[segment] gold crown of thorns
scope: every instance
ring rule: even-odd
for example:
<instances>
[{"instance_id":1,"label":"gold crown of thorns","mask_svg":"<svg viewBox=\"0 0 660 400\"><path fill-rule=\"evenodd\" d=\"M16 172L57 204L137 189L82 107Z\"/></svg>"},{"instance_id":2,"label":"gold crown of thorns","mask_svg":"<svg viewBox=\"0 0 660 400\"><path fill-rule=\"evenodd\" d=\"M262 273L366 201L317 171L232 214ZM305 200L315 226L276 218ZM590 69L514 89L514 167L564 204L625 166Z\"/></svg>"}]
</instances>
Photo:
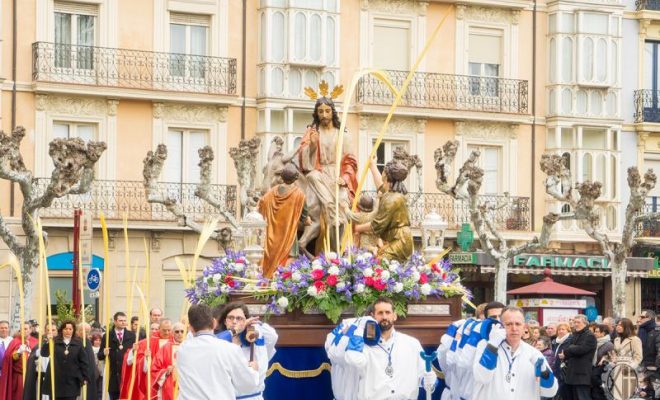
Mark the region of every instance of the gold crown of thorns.
<instances>
[{"instance_id":1,"label":"gold crown of thorns","mask_svg":"<svg viewBox=\"0 0 660 400\"><path fill-rule=\"evenodd\" d=\"M338 85L333 88L329 96L328 93L329 85L324 79L319 84L318 88L319 90L318 94L312 87L305 87L305 93L311 100L315 101L321 97L325 97L330 99L334 99L341 95L344 90L343 85Z\"/></svg>"}]
</instances>

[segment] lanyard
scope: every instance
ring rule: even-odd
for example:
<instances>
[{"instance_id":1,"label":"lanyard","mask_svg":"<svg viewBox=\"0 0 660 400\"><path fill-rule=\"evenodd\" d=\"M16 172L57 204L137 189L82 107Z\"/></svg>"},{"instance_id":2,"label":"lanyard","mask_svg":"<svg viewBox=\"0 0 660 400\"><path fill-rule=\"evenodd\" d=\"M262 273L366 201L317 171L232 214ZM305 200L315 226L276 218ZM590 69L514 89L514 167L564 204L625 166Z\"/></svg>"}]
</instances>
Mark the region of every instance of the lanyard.
<instances>
[{"instance_id":1,"label":"lanyard","mask_svg":"<svg viewBox=\"0 0 660 400\"><path fill-rule=\"evenodd\" d=\"M507 351L503 348L505 356L506 356L508 364L507 381L510 381L510 378L513 364L515 361L517 357L518 356L515 356L510 359ZM499 346L502 347L502 344Z\"/></svg>"},{"instance_id":2,"label":"lanyard","mask_svg":"<svg viewBox=\"0 0 660 400\"><path fill-rule=\"evenodd\" d=\"M387 354L388 358L388 366L392 365L392 362L391 357L394 345L394 343L393 343L389 350L389 351L379 344L377 346L380 348Z\"/></svg>"}]
</instances>

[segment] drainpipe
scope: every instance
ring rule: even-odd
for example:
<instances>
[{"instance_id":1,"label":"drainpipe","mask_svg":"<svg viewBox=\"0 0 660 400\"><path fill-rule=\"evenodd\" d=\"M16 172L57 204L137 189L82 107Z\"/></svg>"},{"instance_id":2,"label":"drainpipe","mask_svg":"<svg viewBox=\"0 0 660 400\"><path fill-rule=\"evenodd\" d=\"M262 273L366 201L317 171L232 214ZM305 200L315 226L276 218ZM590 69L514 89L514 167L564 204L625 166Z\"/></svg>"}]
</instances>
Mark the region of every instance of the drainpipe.
<instances>
[{"instance_id":1,"label":"drainpipe","mask_svg":"<svg viewBox=\"0 0 660 400\"><path fill-rule=\"evenodd\" d=\"M12 83L11 112L11 130L13 131L16 126L16 104L17 88L16 84L17 60L17 0L13 0L12 5ZM10 182L10 216L13 217L15 213L15 187L14 182Z\"/></svg>"},{"instance_id":2,"label":"drainpipe","mask_svg":"<svg viewBox=\"0 0 660 400\"><path fill-rule=\"evenodd\" d=\"M533 7L532 39L532 87L531 94L532 98L531 107L532 116L531 137L531 145L532 149L531 154L531 223L531 230L535 232L535 181L536 159L535 155L536 137L536 55L537 45L536 41L537 33L537 0L534 0Z\"/></svg>"},{"instance_id":3,"label":"drainpipe","mask_svg":"<svg viewBox=\"0 0 660 400\"><path fill-rule=\"evenodd\" d=\"M242 98L241 115L241 140L245 139L245 125L246 103L246 52L247 54L246 45L246 40L247 0L243 0L242 17L242 51L241 82L241 94Z\"/></svg>"}]
</instances>

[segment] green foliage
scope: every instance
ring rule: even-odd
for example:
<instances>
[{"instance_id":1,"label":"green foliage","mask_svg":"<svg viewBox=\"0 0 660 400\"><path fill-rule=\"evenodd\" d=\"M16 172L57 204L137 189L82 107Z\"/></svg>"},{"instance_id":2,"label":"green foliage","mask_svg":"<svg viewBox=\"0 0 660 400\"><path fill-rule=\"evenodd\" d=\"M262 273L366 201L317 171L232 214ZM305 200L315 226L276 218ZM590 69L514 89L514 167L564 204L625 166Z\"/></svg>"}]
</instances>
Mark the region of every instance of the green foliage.
<instances>
[{"instance_id":1,"label":"green foliage","mask_svg":"<svg viewBox=\"0 0 660 400\"><path fill-rule=\"evenodd\" d=\"M78 320L75 316L73 305L71 300L67 300L67 291L59 289L55 291L56 303L57 321L71 320L78 321ZM86 305L84 310L84 314L85 322L89 322L93 321L94 317L93 313L93 309L91 305Z\"/></svg>"}]
</instances>

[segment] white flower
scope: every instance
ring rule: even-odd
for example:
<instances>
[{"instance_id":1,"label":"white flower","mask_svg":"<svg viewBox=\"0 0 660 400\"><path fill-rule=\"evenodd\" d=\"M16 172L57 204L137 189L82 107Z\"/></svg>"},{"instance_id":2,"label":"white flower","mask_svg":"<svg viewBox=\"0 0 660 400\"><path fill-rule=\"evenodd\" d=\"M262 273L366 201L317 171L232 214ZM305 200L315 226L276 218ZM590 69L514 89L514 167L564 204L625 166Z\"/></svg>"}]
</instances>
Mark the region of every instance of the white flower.
<instances>
[{"instance_id":1,"label":"white flower","mask_svg":"<svg viewBox=\"0 0 660 400\"><path fill-rule=\"evenodd\" d=\"M383 270L381 273L381 278L384 280L386 280L390 278L390 276L391 276L389 271Z\"/></svg>"},{"instance_id":2,"label":"white flower","mask_svg":"<svg viewBox=\"0 0 660 400\"><path fill-rule=\"evenodd\" d=\"M312 269L314 270L323 269L323 267L321 261L319 259L315 259L312 263Z\"/></svg>"},{"instance_id":3,"label":"white flower","mask_svg":"<svg viewBox=\"0 0 660 400\"><path fill-rule=\"evenodd\" d=\"M356 262L361 263L365 261L365 256L363 255L358 255L356 258Z\"/></svg>"},{"instance_id":4,"label":"white flower","mask_svg":"<svg viewBox=\"0 0 660 400\"><path fill-rule=\"evenodd\" d=\"M221 274L217 273L212 276L214 277L212 277L215 282L222 282L223 278Z\"/></svg>"},{"instance_id":5,"label":"white flower","mask_svg":"<svg viewBox=\"0 0 660 400\"><path fill-rule=\"evenodd\" d=\"M346 287L346 283L343 281L339 281L338 283L337 281L336 288L338 290L342 290Z\"/></svg>"},{"instance_id":6,"label":"white flower","mask_svg":"<svg viewBox=\"0 0 660 400\"><path fill-rule=\"evenodd\" d=\"M309 288L308 286L307 293L309 295L315 297L318 295L318 292L316 288L317 287L311 286Z\"/></svg>"},{"instance_id":7,"label":"white flower","mask_svg":"<svg viewBox=\"0 0 660 400\"><path fill-rule=\"evenodd\" d=\"M431 287L428 283L423 283L420 288L420 292L425 296L430 294L432 288Z\"/></svg>"},{"instance_id":8,"label":"white flower","mask_svg":"<svg viewBox=\"0 0 660 400\"><path fill-rule=\"evenodd\" d=\"M363 293L365 289L365 285L360 283L361 284L357 284L355 290L356 293Z\"/></svg>"},{"instance_id":9,"label":"white flower","mask_svg":"<svg viewBox=\"0 0 660 400\"><path fill-rule=\"evenodd\" d=\"M372 258L373 256L374 255L370 252L366 252L362 253L362 256L366 258Z\"/></svg>"},{"instance_id":10,"label":"white flower","mask_svg":"<svg viewBox=\"0 0 660 400\"><path fill-rule=\"evenodd\" d=\"M397 282L394 286L393 290L395 293L399 293L403 291L404 285L403 287L403 283L399 282Z\"/></svg>"},{"instance_id":11,"label":"white flower","mask_svg":"<svg viewBox=\"0 0 660 400\"><path fill-rule=\"evenodd\" d=\"M418 271L414 271L412 275L413 281L415 282L419 281L420 277L420 273Z\"/></svg>"},{"instance_id":12,"label":"white flower","mask_svg":"<svg viewBox=\"0 0 660 400\"><path fill-rule=\"evenodd\" d=\"M394 260L389 264L389 270L393 272L397 272L400 266L400 264L398 261Z\"/></svg>"},{"instance_id":13,"label":"white flower","mask_svg":"<svg viewBox=\"0 0 660 400\"><path fill-rule=\"evenodd\" d=\"M223 284L220 286L221 292L226 292L230 289L228 285L224 284Z\"/></svg>"},{"instance_id":14,"label":"white flower","mask_svg":"<svg viewBox=\"0 0 660 400\"><path fill-rule=\"evenodd\" d=\"M363 274L365 277L369 277L373 276L374 272L372 268L366 268L363 272Z\"/></svg>"},{"instance_id":15,"label":"white flower","mask_svg":"<svg viewBox=\"0 0 660 400\"><path fill-rule=\"evenodd\" d=\"M291 278L294 282L299 282L302 278L302 276L300 272L296 271L292 273Z\"/></svg>"},{"instance_id":16,"label":"white flower","mask_svg":"<svg viewBox=\"0 0 660 400\"><path fill-rule=\"evenodd\" d=\"M276 300L278 305L281 309L285 309L287 308L289 304L289 299L283 296Z\"/></svg>"},{"instance_id":17,"label":"white flower","mask_svg":"<svg viewBox=\"0 0 660 400\"><path fill-rule=\"evenodd\" d=\"M326 254L326 259L330 260L339 258L336 252L330 252Z\"/></svg>"},{"instance_id":18,"label":"white flower","mask_svg":"<svg viewBox=\"0 0 660 400\"><path fill-rule=\"evenodd\" d=\"M274 281L270 283L270 287L271 289L276 291L278 289L277 284L277 283L278 282Z\"/></svg>"},{"instance_id":19,"label":"white flower","mask_svg":"<svg viewBox=\"0 0 660 400\"><path fill-rule=\"evenodd\" d=\"M245 264L240 263L236 263L235 265L234 263L234 270L239 272L243 270L245 265Z\"/></svg>"},{"instance_id":20,"label":"white flower","mask_svg":"<svg viewBox=\"0 0 660 400\"><path fill-rule=\"evenodd\" d=\"M339 268L337 266L333 265L328 270L328 274L331 275L338 275L339 273Z\"/></svg>"}]
</instances>

